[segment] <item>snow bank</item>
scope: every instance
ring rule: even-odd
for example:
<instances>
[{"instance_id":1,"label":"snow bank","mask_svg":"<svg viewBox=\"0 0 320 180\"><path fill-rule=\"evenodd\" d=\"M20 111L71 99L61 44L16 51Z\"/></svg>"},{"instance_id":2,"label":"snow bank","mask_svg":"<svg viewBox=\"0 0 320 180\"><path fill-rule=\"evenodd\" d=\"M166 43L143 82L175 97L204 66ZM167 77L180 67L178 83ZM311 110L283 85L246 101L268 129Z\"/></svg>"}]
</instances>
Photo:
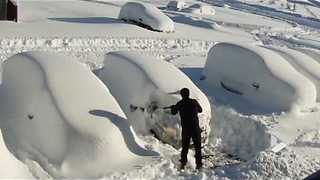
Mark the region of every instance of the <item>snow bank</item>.
<instances>
[{"instance_id":1,"label":"snow bank","mask_svg":"<svg viewBox=\"0 0 320 180\"><path fill-rule=\"evenodd\" d=\"M176 103L180 99L179 90L184 87L190 88L191 93L191 97L197 99L203 108L203 113L199 114L200 122L200 127L204 130L202 134L203 140L206 141L210 131L211 108L208 100L204 94L199 90L187 76L171 64L165 61L157 60L152 57L140 55L139 53L127 52L113 52L105 55L104 68L99 72L99 76L102 80L109 87L111 92L117 100L132 124L134 129L142 133L147 133L151 130L162 140L176 147L180 147L180 135L181 129L179 115L173 116L167 111L162 110L162 107L169 106Z\"/></svg>"},{"instance_id":2,"label":"snow bank","mask_svg":"<svg viewBox=\"0 0 320 180\"><path fill-rule=\"evenodd\" d=\"M273 139L266 126L258 120L251 117L241 115L229 108L222 106L215 108L215 112L214 117L215 121L211 125L212 132L210 139L210 143L215 144L219 144L223 151L236 156L242 159L248 160L254 157L258 153L267 149L275 145L276 144L275 139Z\"/></svg>"},{"instance_id":3,"label":"snow bank","mask_svg":"<svg viewBox=\"0 0 320 180\"><path fill-rule=\"evenodd\" d=\"M36 161L51 176L55 178L68 177L99 177L110 172L121 171L127 168L132 168L142 160L146 160L148 155L157 155L142 148L137 144L135 134L125 119L125 115L104 84L97 78L83 65L75 60L66 57L44 52L24 52L16 55L8 59L3 66L3 82L0 88L0 113L1 119L0 123L5 142L19 159L26 163L28 159Z\"/></svg>"},{"instance_id":4,"label":"snow bank","mask_svg":"<svg viewBox=\"0 0 320 180\"><path fill-rule=\"evenodd\" d=\"M320 63L316 60L312 58L312 57L298 51L291 49L279 47L266 47L278 53L290 63L295 69L306 77L311 81L313 82L317 89L317 101L320 101Z\"/></svg>"},{"instance_id":5,"label":"snow bank","mask_svg":"<svg viewBox=\"0 0 320 180\"><path fill-rule=\"evenodd\" d=\"M316 88L312 82L294 69L286 60L276 53L263 48L249 45L228 43L220 43L211 48L208 54L207 61L203 73L205 79L204 82L213 90L218 90L226 92L226 95L232 97L232 95L240 97L244 100L246 100L263 109L274 112L285 111L295 109L306 109L311 107L315 104L316 98Z\"/></svg>"},{"instance_id":6,"label":"snow bank","mask_svg":"<svg viewBox=\"0 0 320 180\"><path fill-rule=\"evenodd\" d=\"M136 23L151 29L154 30L162 32L173 32L174 30L174 24L172 20L167 16L164 14L157 8L151 4L144 3L138 2L128 2L122 6L121 11L120 9L119 19L127 20L128 21L132 21Z\"/></svg>"},{"instance_id":7,"label":"snow bank","mask_svg":"<svg viewBox=\"0 0 320 180\"><path fill-rule=\"evenodd\" d=\"M226 167L222 169L224 169L223 174L227 177L231 179L302 179L311 174L317 171L320 167L320 161L312 156L304 156L296 153L289 149L287 149L278 153L268 152L262 152L258 154L255 158L245 163L238 166ZM219 176L222 176L222 174L219 173Z\"/></svg>"}]
</instances>

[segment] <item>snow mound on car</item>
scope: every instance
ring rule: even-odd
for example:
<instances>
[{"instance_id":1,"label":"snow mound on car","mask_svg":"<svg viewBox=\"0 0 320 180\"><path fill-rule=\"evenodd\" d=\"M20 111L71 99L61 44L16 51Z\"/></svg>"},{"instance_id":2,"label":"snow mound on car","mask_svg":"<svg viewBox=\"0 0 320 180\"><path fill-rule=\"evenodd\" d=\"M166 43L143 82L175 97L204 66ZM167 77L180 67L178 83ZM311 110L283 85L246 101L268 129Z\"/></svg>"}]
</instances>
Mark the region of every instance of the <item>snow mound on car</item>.
<instances>
[{"instance_id":1,"label":"snow mound on car","mask_svg":"<svg viewBox=\"0 0 320 180\"><path fill-rule=\"evenodd\" d=\"M157 8L151 4L144 3L138 2L129 2L125 4L124 4L121 9L119 15L119 19L122 19L127 21L131 21L137 24L145 27L152 30L164 32L173 32L174 30L174 22Z\"/></svg>"},{"instance_id":2,"label":"snow mound on car","mask_svg":"<svg viewBox=\"0 0 320 180\"><path fill-rule=\"evenodd\" d=\"M204 82L213 91L222 91L226 95L230 97L235 96L255 105L255 106L270 112L277 112L294 110L299 109L301 110L308 109L314 106L316 102L317 92L315 84L310 80L298 71L285 59L278 54L270 50L260 47L251 45L230 43L220 43L211 48L207 60L203 73Z\"/></svg>"},{"instance_id":3,"label":"snow mound on car","mask_svg":"<svg viewBox=\"0 0 320 180\"><path fill-rule=\"evenodd\" d=\"M171 64L165 61L158 60L153 57L131 52L112 52L105 55L104 68L99 72L99 76L105 84L109 87L111 92L117 100L132 124L134 129L142 133L147 133L151 130L162 140L176 147L180 147L181 132L180 117L171 115L169 111L161 108L177 103L180 99L179 90L185 87L189 88L191 93L191 98L197 99L203 108L203 113L199 114L200 127L203 129L202 136L205 144L210 132L210 127L211 111L210 104L207 98L193 83L188 77L177 68Z\"/></svg>"},{"instance_id":4,"label":"snow mound on car","mask_svg":"<svg viewBox=\"0 0 320 180\"><path fill-rule=\"evenodd\" d=\"M100 177L110 172L120 171L131 168L157 154L144 149L138 144L139 140L135 137L135 133L125 119L126 117L120 107L107 88L90 70L80 63L67 57L45 52L24 52L11 57L3 64L3 82L0 87L0 111L1 119L0 123L6 145L10 147L17 158L24 162L29 159L36 161L49 175L55 178L74 178L85 178Z\"/></svg>"}]
</instances>

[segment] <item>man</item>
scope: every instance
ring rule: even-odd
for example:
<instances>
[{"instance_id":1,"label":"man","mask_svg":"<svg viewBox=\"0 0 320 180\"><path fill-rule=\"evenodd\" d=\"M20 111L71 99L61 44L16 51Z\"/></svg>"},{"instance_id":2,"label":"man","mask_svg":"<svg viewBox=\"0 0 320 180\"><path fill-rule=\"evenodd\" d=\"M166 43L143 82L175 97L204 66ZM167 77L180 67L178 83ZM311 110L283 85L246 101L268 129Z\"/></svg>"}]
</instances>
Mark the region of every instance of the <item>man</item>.
<instances>
[{"instance_id":1,"label":"man","mask_svg":"<svg viewBox=\"0 0 320 180\"><path fill-rule=\"evenodd\" d=\"M7 20L11 21L18 22L17 2L13 0L8 0L7 9Z\"/></svg>"},{"instance_id":2,"label":"man","mask_svg":"<svg viewBox=\"0 0 320 180\"><path fill-rule=\"evenodd\" d=\"M0 20L7 20L7 8L8 0L0 0Z\"/></svg>"},{"instance_id":3,"label":"man","mask_svg":"<svg viewBox=\"0 0 320 180\"><path fill-rule=\"evenodd\" d=\"M4 20L13 21L17 22L18 21L17 6L17 2L14 0L0 0L0 20Z\"/></svg>"},{"instance_id":4,"label":"man","mask_svg":"<svg viewBox=\"0 0 320 180\"><path fill-rule=\"evenodd\" d=\"M178 111L181 118L182 134L182 143L181 160L180 158L181 165L181 169L185 169L184 168L187 162L187 156L190 144L191 137L194 144L195 150L196 166L197 164L196 169L201 169L202 167L201 143L201 130L199 126L199 124L198 113L202 113L202 109L198 102L194 99L189 98L190 93L188 88L184 88L180 90L180 95L182 96L182 100L181 100L175 105L170 106L171 110L171 113L174 115L178 113Z\"/></svg>"}]
</instances>

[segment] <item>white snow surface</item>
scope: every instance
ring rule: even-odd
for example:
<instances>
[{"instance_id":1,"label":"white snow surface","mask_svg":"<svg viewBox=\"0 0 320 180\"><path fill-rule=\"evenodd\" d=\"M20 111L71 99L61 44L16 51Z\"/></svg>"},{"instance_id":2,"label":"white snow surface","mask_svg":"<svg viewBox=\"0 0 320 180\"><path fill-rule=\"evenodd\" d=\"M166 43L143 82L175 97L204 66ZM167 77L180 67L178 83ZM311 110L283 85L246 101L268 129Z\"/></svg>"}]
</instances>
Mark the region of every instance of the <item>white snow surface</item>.
<instances>
[{"instance_id":1,"label":"white snow surface","mask_svg":"<svg viewBox=\"0 0 320 180\"><path fill-rule=\"evenodd\" d=\"M2 134L0 129L0 156L1 162L0 160L0 165L2 168L2 170L0 172L0 178L3 179L9 179L28 178L33 178L26 165L24 164L20 161L15 158L12 153L10 153L3 139Z\"/></svg>"},{"instance_id":2,"label":"white snow surface","mask_svg":"<svg viewBox=\"0 0 320 180\"><path fill-rule=\"evenodd\" d=\"M204 81L208 86L214 90L224 90L227 96L233 94L240 96L254 104L272 112L277 112L295 110L297 109L304 110L315 106L317 93L315 85L291 66L286 60L276 53L266 49L257 46L231 43L219 43L209 50L207 61L203 73L205 77Z\"/></svg>"},{"instance_id":3,"label":"white snow surface","mask_svg":"<svg viewBox=\"0 0 320 180\"><path fill-rule=\"evenodd\" d=\"M51 177L59 178L64 177L80 177L84 178L100 177L111 172L122 171L151 160L151 155L156 157L157 153L143 149L130 125L126 121L126 117L106 86L87 68L77 61L67 57L44 52L25 52L9 58L3 65L3 81L0 87L0 97L1 101L0 108L1 119L0 123L6 145L11 149L18 159L25 163L30 160L36 161Z\"/></svg>"},{"instance_id":4,"label":"white snow surface","mask_svg":"<svg viewBox=\"0 0 320 180\"><path fill-rule=\"evenodd\" d=\"M199 116L200 127L203 129L202 136L206 144L210 131L211 110L209 101L206 97L193 83L189 78L173 65L163 60L158 60L151 56L141 55L139 53L127 52L112 52L105 55L104 67L98 73L103 82L109 87L111 92L119 103L126 114L134 129L142 133L148 133L152 129L164 141L179 147L181 138L181 127L179 117L170 115L170 110L164 110L161 108L176 104L181 98L179 94L180 89L186 87L190 89L190 97L198 100L204 111ZM132 109L131 105L139 107L137 109Z\"/></svg>"},{"instance_id":5,"label":"white snow surface","mask_svg":"<svg viewBox=\"0 0 320 180\"><path fill-rule=\"evenodd\" d=\"M119 15L119 19L138 22L151 27L154 31L155 30L166 32L173 32L174 30L174 23L169 17L164 14L158 9L154 5L145 3L137 2L128 2L122 6Z\"/></svg>"}]
</instances>

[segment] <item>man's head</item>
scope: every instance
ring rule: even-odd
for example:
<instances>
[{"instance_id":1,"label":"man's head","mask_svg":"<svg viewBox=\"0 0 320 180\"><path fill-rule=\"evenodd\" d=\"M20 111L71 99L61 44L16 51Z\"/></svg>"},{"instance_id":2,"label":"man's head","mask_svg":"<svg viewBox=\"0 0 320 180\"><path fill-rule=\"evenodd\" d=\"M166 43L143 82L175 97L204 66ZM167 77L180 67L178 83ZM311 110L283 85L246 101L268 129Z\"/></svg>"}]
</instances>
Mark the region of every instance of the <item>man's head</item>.
<instances>
[{"instance_id":1,"label":"man's head","mask_svg":"<svg viewBox=\"0 0 320 180\"><path fill-rule=\"evenodd\" d=\"M182 88L180 91L180 96L181 94L182 98L189 98L190 92L188 88Z\"/></svg>"}]
</instances>

